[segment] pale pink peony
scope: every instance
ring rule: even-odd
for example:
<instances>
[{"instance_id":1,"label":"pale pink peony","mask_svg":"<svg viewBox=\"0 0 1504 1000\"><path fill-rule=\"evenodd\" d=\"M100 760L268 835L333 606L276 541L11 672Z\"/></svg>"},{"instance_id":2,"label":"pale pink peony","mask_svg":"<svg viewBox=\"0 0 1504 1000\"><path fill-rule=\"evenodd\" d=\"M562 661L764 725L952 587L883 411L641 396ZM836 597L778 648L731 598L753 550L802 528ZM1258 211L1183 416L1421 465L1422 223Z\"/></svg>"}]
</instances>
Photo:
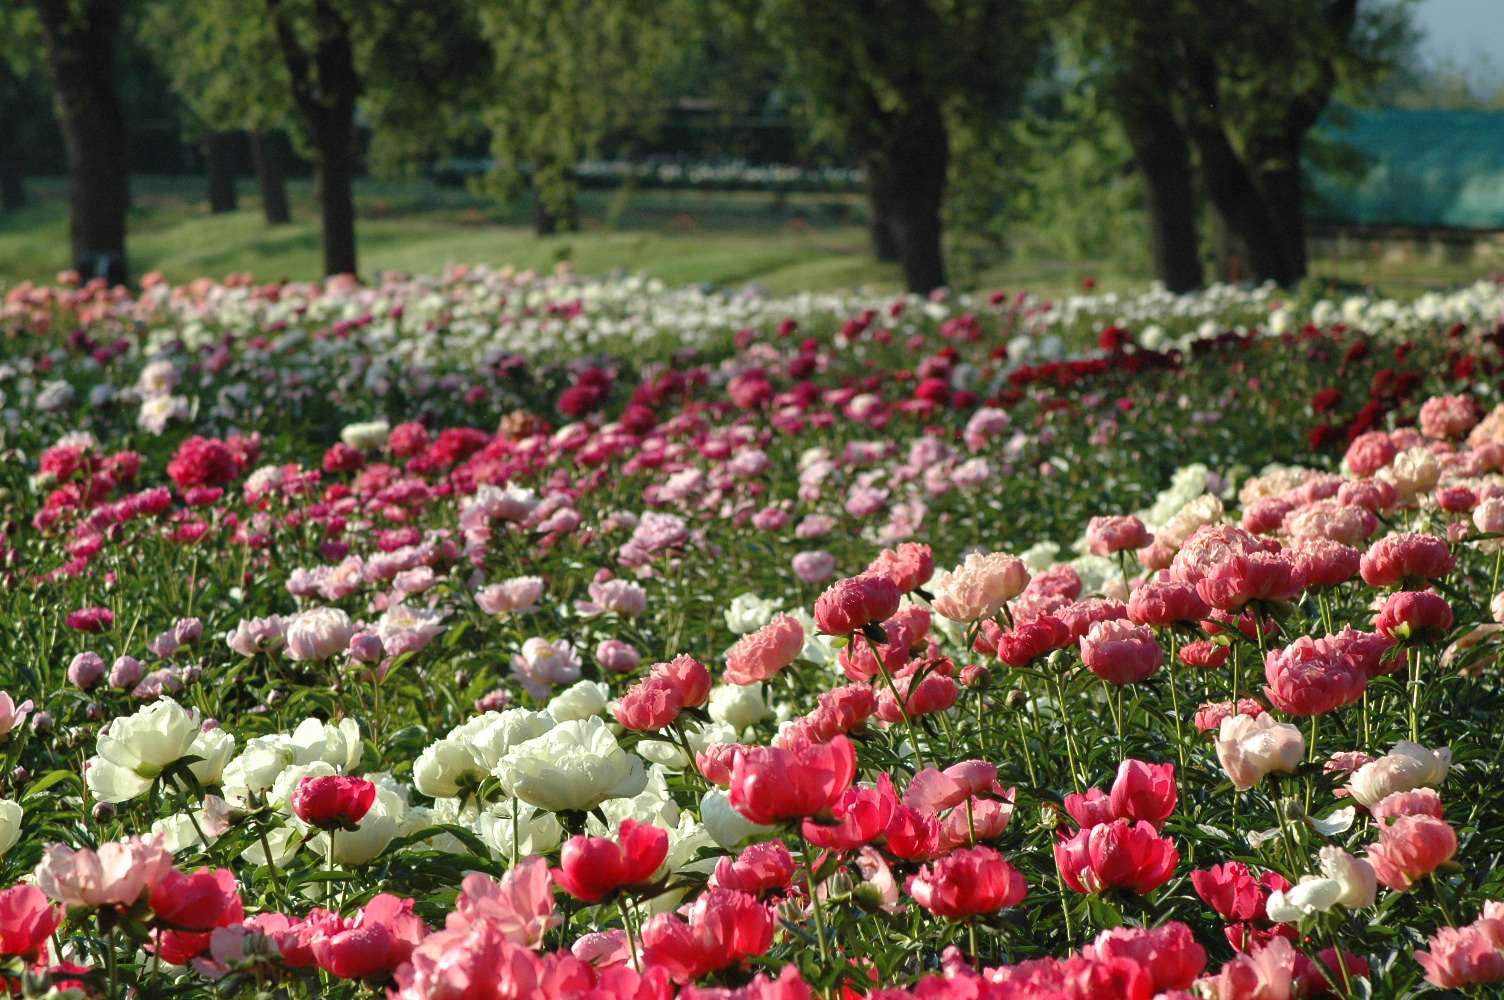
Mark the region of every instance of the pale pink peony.
<instances>
[{"instance_id":1,"label":"pale pink peony","mask_svg":"<svg viewBox=\"0 0 1504 1000\"><path fill-rule=\"evenodd\" d=\"M1247 716L1239 714L1221 720L1216 741L1216 750L1219 761L1235 788L1245 790L1254 787L1269 773L1293 774L1300 763L1305 751L1304 739L1299 729L1292 725L1278 722L1270 715Z\"/></svg>"},{"instance_id":2,"label":"pale pink peony","mask_svg":"<svg viewBox=\"0 0 1504 1000\"><path fill-rule=\"evenodd\" d=\"M549 930L559 924L563 918L555 914L553 884L547 860L539 855L521 861L498 881L478 872L465 877L453 911L446 920L446 929L452 931L462 930L480 922L487 922L496 927L509 942L537 948Z\"/></svg>"},{"instance_id":3,"label":"pale pink peony","mask_svg":"<svg viewBox=\"0 0 1504 1000\"><path fill-rule=\"evenodd\" d=\"M543 580L536 576L524 576L509 579L500 583L489 585L476 592L476 603L484 613L498 616L513 613L525 613L535 610L544 590Z\"/></svg>"},{"instance_id":4,"label":"pale pink peony","mask_svg":"<svg viewBox=\"0 0 1504 1000\"><path fill-rule=\"evenodd\" d=\"M1021 559L1002 553L981 554L974 553L967 556L961 565L954 570L937 572L932 579L929 588L934 595L932 604L936 612L953 621L970 622L995 616L1005 603L1022 593L1029 580L1029 574Z\"/></svg>"},{"instance_id":5,"label":"pale pink peony","mask_svg":"<svg viewBox=\"0 0 1504 1000\"><path fill-rule=\"evenodd\" d=\"M134 837L101 845L97 851L88 849L75 850L61 843L50 844L35 872L37 885L51 898L70 908L129 907L153 888L172 868L172 855L163 847L161 836L149 838Z\"/></svg>"}]
</instances>

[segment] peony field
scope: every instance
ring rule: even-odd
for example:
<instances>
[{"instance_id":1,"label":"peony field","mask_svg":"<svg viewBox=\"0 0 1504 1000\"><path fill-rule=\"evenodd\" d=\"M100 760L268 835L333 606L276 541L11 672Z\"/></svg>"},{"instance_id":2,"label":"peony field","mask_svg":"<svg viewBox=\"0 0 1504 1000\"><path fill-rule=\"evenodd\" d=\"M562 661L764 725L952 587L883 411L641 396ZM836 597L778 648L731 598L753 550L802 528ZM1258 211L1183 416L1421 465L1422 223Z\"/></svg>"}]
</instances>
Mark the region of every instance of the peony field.
<instances>
[{"instance_id":1,"label":"peony field","mask_svg":"<svg viewBox=\"0 0 1504 1000\"><path fill-rule=\"evenodd\" d=\"M1504 284L1492 280L1405 300L1221 284L1199 292L772 294L458 265L426 276L262 283L246 275L174 285L148 274L135 291L69 276L4 288L0 339L0 984L26 998L385 998L393 1000L1301 1000L1504 996Z\"/></svg>"}]
</instances>

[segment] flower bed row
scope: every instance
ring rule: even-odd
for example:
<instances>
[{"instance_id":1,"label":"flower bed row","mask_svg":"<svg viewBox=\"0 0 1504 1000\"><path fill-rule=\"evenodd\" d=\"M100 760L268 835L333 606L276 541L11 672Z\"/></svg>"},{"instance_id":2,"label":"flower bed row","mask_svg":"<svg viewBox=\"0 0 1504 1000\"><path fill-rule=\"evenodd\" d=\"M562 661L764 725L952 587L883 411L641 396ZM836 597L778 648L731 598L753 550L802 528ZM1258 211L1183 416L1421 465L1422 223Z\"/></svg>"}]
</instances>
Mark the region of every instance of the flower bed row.
<instances>
[{"instance_id":1,"label":"flower bed row","mask_svg":"<svg viewBox=\"0 0 1504 1000\"><path fill-rule=\"evenodd\" d=\"M482 272L353 286L152 285L136 300L94 289L13 289L6 312L3 653L0 944L17 989L101 995L390 995L398 997L1184 997L1395 996L1504 981L1504 933L1492 858L1503 848L1497 739L1504 504L1504 410L1493 399L1501 347L1480 287L1370 329L1232 293L1058 311L1030 300L778 303Z\"/></svg>"}]
</instances>

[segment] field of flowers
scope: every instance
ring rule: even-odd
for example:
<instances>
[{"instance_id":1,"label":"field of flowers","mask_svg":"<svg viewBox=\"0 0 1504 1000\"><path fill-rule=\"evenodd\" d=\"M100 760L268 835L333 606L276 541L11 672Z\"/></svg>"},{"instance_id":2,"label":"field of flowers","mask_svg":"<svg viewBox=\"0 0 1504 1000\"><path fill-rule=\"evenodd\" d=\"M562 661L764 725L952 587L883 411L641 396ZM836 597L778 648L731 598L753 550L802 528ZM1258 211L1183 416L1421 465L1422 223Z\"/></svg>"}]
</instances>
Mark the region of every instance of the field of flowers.
<instances>
[{"instance_id":1,"label":"field of flowers","mask_svg":"<svg viewBox=\"0 0 1504 1000\"><path fill-rule=\"evenodd\" d=\"M674 998L1218 998L1496 996L1504 971L1504 697L1497 660L1504 647L1504 287L1491 282L1416 300L1287 301L1268 289L1139 296L772 297L459 267L426 279L391 275L372 286L146 281L139 295L70 283L5 289L0 327L0 961L13 995L111 997Z\"/></svg>"}]
</instances>

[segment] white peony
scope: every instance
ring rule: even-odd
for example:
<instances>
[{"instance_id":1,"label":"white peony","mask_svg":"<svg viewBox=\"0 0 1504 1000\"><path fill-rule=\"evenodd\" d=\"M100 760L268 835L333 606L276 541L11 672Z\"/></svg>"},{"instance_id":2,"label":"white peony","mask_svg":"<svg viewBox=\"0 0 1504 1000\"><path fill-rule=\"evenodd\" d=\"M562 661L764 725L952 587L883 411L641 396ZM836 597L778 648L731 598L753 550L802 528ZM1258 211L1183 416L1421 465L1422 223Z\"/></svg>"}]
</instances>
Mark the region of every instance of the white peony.
<instances>
[{"instance_id":1,"label":"white peony","mask_svg":"<svg viewBox=\"0 0 1504 1000\"><path fill-rule=\"evenodd\" d=\"M346 774L359 764L363 751L359 722L347 716L336 723L326 723L311 717L301 722L291 735L291 742L294 749L296 763L307 763L320 759Z\"/></svg>"},{"instance_id":2,"label":"white peony","mask_svg":"<svg viewBox=\"0 0 1504 1000\"><path fill-rule=\"evenodd\" d=\"M390 432L390 424L383 419L346 425L341 432L341 441L348 446L363 451L377 450L385 446Z\"/></svg>"},{"instance_id":3,"label":"white peony","mask_svg":"<svg viewBox=\"0 0 1504 1000\"><path fill-rule=\"evenodd\" d=\"M1409 741L1400 741L1394 745L1390 753L1361 767L1351 776L1348 788L1353 798L1364 806L1372 807L1391 794L1426 787L1436 787L1444 781L1451 764L1450 748L1431 750Z\"/></svg>"},{"instance_id":4,"label":"white peony","mask_svg":"<svg viewBox=\"0 0 1504 1000\"><path fill-rule=\"evenodd\" d=\"M1269 773L1293 774L1305 753L1304 738L1297 727L1286 723L1279 723L1266 713L1253 717L1241 714L1225 718L1221 721L1215 747L1219 761L1236 789L1244 790L1254 787Z\"/></svg>"},{"instance_id":5,"label":"white peony","mask_svg":"<svg viewBox=\"0 0 1504 1000\"><path fill-rule=\"evenodd\" d=\"M222 785L227 800L242 806L248 806L252 797L262 795L270 790L283 770L296 762L295 749L290 737L285 734L274 734L250 739L241 753L227 764L222 775Z\"/></svg>"},{"instance_id":6,"label":"white peony","mask_svg":"<svg viewBox=\"0 0 1504 1000\"><path fill-rule=\"evenodd\" d=\"M431 744L420 753L414 764L413 771L414 786L422 794L436 799L460 796L474 789L490 772L479 762L468 744L452 737L447 737Z\"/></svg>"},{"instance_id":7,"label":"white peony","mask_svg":"<svg viewBox=\"0 0 1504 1000\"><path fill-rule=\"evenodd\" d=\"M200 719L197 712L186 709L169 697L163 697L134 714L113 720L97 739L95 756L87 762L85 776L91 794L100 801L114 803L129 801L147 792L162 771L191 753L200 735Z\"/></svg>"},{"instance_id":8,"label":"white peony","mask_svg":"<svg viewBox=\"0 0 1504 1000\"><path fill-rule=\"evenodd\" d=\"M553 697L548 703L547 712L556 722L566 722L605 714L609 692L607 684L588 680L581 680Z\"/></svg>"},{"instance_id":9,"label":"white peony","mask_svg":"<svg viewBox=\"0 0 1504 1000\"><path fill-rule=\"evenodd\" d=\"M1266 904L1266 911L1269 919L1276 922L1298 924L1303 918L1319 912L1324 913L1337 904L1342 894L1342 886L1336 880L1314 876L1305 876L1299 883L1287 890L1276 890L1271 893Z\"/></svg>"},{"instance_id":10,"label":"white peony","mask_svg":"<svg viewBox=\"0 0 1504 1000\"><path fill-rule=\"evenodd\" d=\"M176 367L170 360L160 359L149 363L142 368L137 381L138 392L144 397L169 394L178 384L180 375Z\"/></svg>"},{"instance_id":11,"label":"white peony","mask_svg":"<svg viewBox=\"0 0 1504 1000\"><path fill-rule=\"evenodd\" d=\"M712 719L727 724L739 732L772 715L762 697L761 684L745 685L721 685L712 689L708 705L708 711Z\"/></svg>"},{"instance_id":12,"label":"white peony","mask_svg":"<svg viewBox=\"0 0 1504 1000\"><path fill-rule=\"evenodd\" d=\"M189 408L186 398L170 395L159 395L143 400L137 418L139 428L155 435L161 435L172 422L185 419L189 414Z\"/></svg>"},{"instance_id":13,"label":"white peony","mask_svg":"<svg viewBox=\"0 0 1504 1000\"><path fill-rule=\"evenodd\" d=\"M221 728L202 731L189 748L189 755L200 758L188 767L200 785L216 785L220 783L226 766L234 754L236 742L234 736Z\"/></svg>"},{"instance_id":14,"label":"white peony","mask_svg":"<svg viewBox=\"0 0 1504 1000\"><path fill-rule=\"evenodd\" d=\"M4 856L18 841L20 837L24 810L20 804L12 800L6 799L0 799L0 857Z\"/></svg>"},{"instance_id":15,"label":"white peony","mask_svg":"<svg viewBox=\"0 0 1504 1000\"><path fill-rule=\"evenodd\" d=\"M681 747L670 740L640 740L635 748L636 752L649 762L675 772L681 772L689 768L690 759ZM697 753L702 752L711 744L737 742L739 732L725 722L712 722L707 724L698 724L686 729L685 733L691 750Z\"/></svg>"},{"instance_id":16,"label":"white peony","mask_svg":"<svg viewBox=\"0 0 1504 1000\"><path fill-rule=\"evenodd\" d=\"M601 717L566 722L511 749L494 770L506 792L534 805L554 811L591 809L607 799L634 796L644 788L647 776L640 758L623 750Z\"/></svg>"},{"instance_id":17,"label":"white peony","mask_svg":"<svg viewBox=\"0 0 1504 1000\"><path fill-rule=\"evenodd\" d=\"M752 593L744 593L734 598L724 612L724 618L728 629L737 634L745 634L755 631L768 623L779 610L777 601L765 600Z\"/></svg>"},{"instance_id":18,"label":"white peony","mask_svg":"<svg viewBox=\"0 0 1504 1000\"><path fill-rule=\"evenodd\" d=\"M450 738L457 739L467 744L479 763L489 771L514 747L526 741L542 735L554 727L556 721L548 712L535 712L521 707L497 712L488 712L471 720L451 731Z\"/></svg>"},{"instance_id":19,"label":"white peony","mask_svg":"<svg viewBox=\"0 0 1504 1000\"><path fill-rule=\"evenodd\" d=\"M1339 847L1329 845L1322 848L1319 853L1322 874L1337 883L1342 890L1337 903L1348 908L1363 908L1374 904L1376 897L1377 881L1376 872L1368 861L1355 857Z\"/></svg>"},{"instance_id":20,"label":"white peony","mask_svg":"<svg viewBox=\"0 0 1504 1000\"><path fill-rule=\"evenodd\" d=\"M747 820L730 805L728 792L714 787L702 797L700 805L700 820L707 833L714 842L725 850L734 850L750 838L764 839L776 832L775 827L756 824Z\"/></svg>"}]
</instances>

